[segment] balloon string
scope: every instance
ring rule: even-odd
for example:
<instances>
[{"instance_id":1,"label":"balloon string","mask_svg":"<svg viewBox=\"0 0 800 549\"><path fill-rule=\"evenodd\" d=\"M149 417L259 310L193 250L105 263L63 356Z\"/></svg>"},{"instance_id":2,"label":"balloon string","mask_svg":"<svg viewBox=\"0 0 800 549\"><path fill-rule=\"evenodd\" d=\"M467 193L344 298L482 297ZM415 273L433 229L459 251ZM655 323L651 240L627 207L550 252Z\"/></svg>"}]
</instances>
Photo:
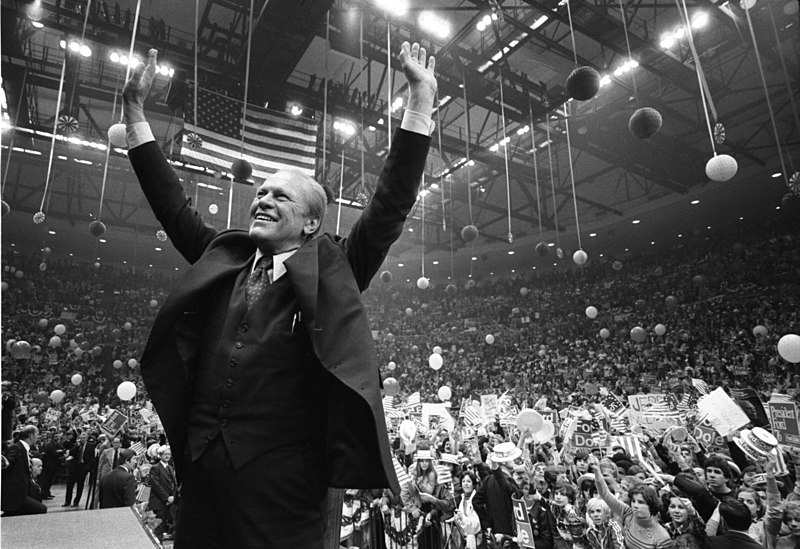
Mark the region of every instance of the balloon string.
<instances>
[{"instance_id":1,"label":"balloon string","mask_svg":"<svg viewBox=\"0 0 800 549\"><path fill-rule=\"evenodd\" d=\"M789 182L789 176L786 169L778 130L765 77L758 47L757 41L752 22L749 9L744 9L749 29L753 43L754 52L756 59L768 109L775 139L783 177L788 188Z\"/></svg>"},{"instance_id":2,"label":"balloon string","mask_svg":"<svg viewBox=\"0 0 800 549\"><path fill-rule=\"evenodd\" d=\"M507 205L508 241L510 245L513 241L512 224L510 179L509 172L507 139L506 134L505 119L503 74L501 68L500 73L500 88L501 118L502 127L505 173L507 197Z\"/></svg>"},{"instance_id":3,"label":"balloon string","mask_svg":"<svg viewBox=\"0 0 800 549\"><path fill-rule=\"evenodd\" d=\"M700 90L701 101L705 115L706 123L713 154L717 155L715 143L710 119L708 109L711 109L715 122L718 118L717 113L710 94L700 60L695 47L691 30L691 25L688 16L688 11L686 8L685 0L675 0L679 12L683 20L687 30L688 42L690 46L695 64L697 77ZM681 11L681 4L682 2L683 11Z\"/></svg>"},{"instance_id":4,"label":"balloon string","mask_svg":"<svg viewBox=\"0 0 800 549\"><path fill-rule=\"evenodd\" d=\"M773 33L776 43L776 48L782 68L783 76L785 82L789 93L789 98L792 110L796 128L800 128L800 115L798 115L798 110L785 60L783 54L771 5L768 1L767 6L770 17ZM796 172L791 155L787 155L791 168L792 172Z\"/></svg>"},{"instance_id":5,"label":"balloon string","mask_svg":"<svg viewBox=\"0 0 800 549\"><path fill-rule=\"evenodd\" d=\"M568 15L568 19L573 52L574 56L574 62L577 67L578 64L577 51L574 33L572 17L571 12L570 0L566 0L567 11Z\"/></svg>"},{"instance_id":6,"label":"balloon string","mask_svg":"<svg viewBox=\"0 0 800 549\"><path fill-rule=\"evenodd\" d=\"M327 140L328 120L327 116L328 110L328 90L329 68L330 42L330 10L328 10L326 17L326 51L324 67L325 72L323 96L323 117L322 121L323 133L322 161L321 178L323 183L327 183L326 175L327 165L326 159L327 153Z\"/></svg>"},{"instance_id":7,"label":"balloon string","mask_svg":"<svg viewBox=\"0 0 800 549\"><path fill-rule=\"evenodd\" d=\"M44 206L47 196L52 170L55 143L57 135L59 114L61 105L61 98L63 90L68 50L65 50L64 59L62 66L61 78L59 84L54 121L53 131L51 139L51 147L49 155L48 165L44 191L40 206L39 212L43 212Z\"/></svg>"},{"instance_id":8,"label":"balloon string","mask_svg":"<svg viewBox=\"0 0 800 549\"><path fill-rule=\"evenodd\" d=\"M537 204L537 214L539 229L539 240L543 241L543 231L541 215L541 205L540 190L537 157L537 148L535 138L535 128L531 102L529 100L529 122L531 134L532 151L533 157L534 174L536 190Z\"/></svg>"},{"instance_id":9,"label":"balloon string","mask_svg":"<svg viewBox=\"0 0 800 549\"><path fill-rule=\"evenodd\" d=\"M342 208L343 192L344 173L345 167L345 149L344 144L342 144L341 159L341 163L339 193L339 201L337 211L337 215L336 234L339 234L340 230Z\"/></svg>"},{"instance_id":10,"label":"balloon string","mask_svg":"<svg viewBox=\"0 0 800 549\"><path fill-rule=\"evenodd\" d=\"M100 201L98 211L98 220L102 220L102 213L104 201L104 197L106 189L107 178L111 149L112 145L109 137L106 148L106 153L101 190ZM119 93L120 76L118 75L117 83L116 85L112 110L112 114L111 119L114 120Z\"/></svg>"},{"instance_id":11,"label":"balloon string","mask_svg":"<svg viewBox=\"0 0 800 549\"><path fill-rule=\"evenodd\" d=\"M135 45L141 6L141 0L138 0L135 12L134 22L132 31L130 47L129 48L128 63L126 69L125 81L127 82L130 77L130 74L133 67L134 56L133 56ZM120 120L121 124L124 120L124 113L121 109Z\"/></svg>"},{"instance_id":12,"label":"balloon string","mask_svg":"<svg viewBox=\"0 0 800 549\"><path fill-rule=\"evenodd\" d=\"M564 107L565 123L569 169L570 176L574 210L578 245L578 249L582 250L581 236L578 212L577 199L574 176L573 159L572 160L569 123L570 110L569 107L569 102L567 102Z\"/></svg>"},{"instance_id":13,"label":"balloon string","mask_svg":"<svg viewBox=\"0 0 800 549\"><path fill-rule=\"evenodd\" d=\"M559 227L558 220L558 213L556 199L554 178L553 169L551 144L550 131L550 121L547 119L546 126L546 130L548 154L548 160L550 176L551 190L553 201L553 209L555 228L556 244L560 247Z\"/></svg>"},{"instance_id":14,"label":"balloon string","mask_svg":"<svg viewBox=\"0 0 800 549\"><path fill-rule=\"evenodd\" d=\"M453 232L452 230L449 232L450 260L451 280L455 280L454 269L454 251ZM448 197L452 204L452 181L448 181L447 185L448 191ZM449 213L450 218L450 222L451 228L453 225L453 208L450 208Z\"/></svg>"},{"instance_id":15,"label":"balloon string","mask_svg":"<svg viewBox=\"0 0 800 549\"><path fill-rule=\"evenodd\" d=\"M626 43L628 56L629 61L632 61L632 55L628 33L627 24L627 17L622 0L620 0L621 17L622 19ZM634 96L637 102L639 101L635 75L635 71L631 71L631 75L634 94Z\"/></svg>"},{"instance_id":16,"label":"balloon string","mask_svg":"<svg viewBox=\"0 0 800 549\"><path fill-rule=\"evenodd\" d=\"M473 225L473 218L471 194L471 185L470 134L471 130L470 121L470 111L467 96L467 84L465 71L462 69L463 93L465 108L465 115L466 137L465 141L466 157L467 186L469 219L471 225Z\"/></svg>"},{"instance_id":17,"label":"balloon string","mask_svg":"<svg viewBox=\"0 0 800 549\"><path fill-rule=\"evenodd\" d=\"M440 112L441 110L441 105L439 101L438 89L437 92L436 101L437 107L436 112L437 122L438 146L439 154L442 164L442 171L439 180L442 203L442 230L447 231L445 209L444 178L445 164L443 152L442 137L442 128Z\"/></svg>"},{"instance_id":18,"label":"balloon string","mask_svg":"<svg viewBox=\"0 0 800 549\"><path fill-rule=\"evenodd\" d=\"M243 153L245 141L246 121L248 103L249 81L251 55L254 7L254 0L250 0L250 6L248 32L248 39L246 59L245 82L244 101L242 113L242 125L241 134L240 155L243 159Z\"/></svg>"},{"instance_id":19,"label":"balloon string","mask_svg":"<svg viewBox=\"0 0 800 549\"><path fill-rule=\"evenodd\" d=\"M199 26L199 0L195 0L195 25L194 48L194 86L193 109L194 123L195 127L198 127L198 92L199 84L198 67L199 63L198 59L199 51L199 35L200 31Z\"/></svg>"},{"instance_id":20,"label":"balloon string","mask_svg":"<svg viewBox=\"0 0 800 549\"><path fill-rule=\"evenodd\" d=\"M388 147L391 148L392 132L391 125L392 127L392 90L393 86L392 77L391 52L391 36L390 21L387 16L387 94L388 98L387 105L387 136Z\"/></svg>"},{"instance_id":21,"label":"balloon string","mask_svg":"<svg viewBox=\"0 0 800 549\"><path fill-rule=\"evenodd\" d=\"M8 156L5 167L3 176L2 185L0 188L0 196L4 195L4 192L9 171L12 150L13 150L17 126L22 105L22 101L26 94L20 93L17 105L14 124L12 130L8 147ZM24 90L26 85L29 71L26 65L20 89Z\"/></svg>"},{"instance_id":22,"label":"balloon string","mask_svg":"<svg viewBox=\"0 0 800 549\"><path fill-rule=\"evenodd\" d=\"M421 274L424 279L425 276L425 194L424 189L425 181L425 177L424 172L422 176L421 187L423 190L421 193L421 262Z\"/></svg>"}]
</instances>

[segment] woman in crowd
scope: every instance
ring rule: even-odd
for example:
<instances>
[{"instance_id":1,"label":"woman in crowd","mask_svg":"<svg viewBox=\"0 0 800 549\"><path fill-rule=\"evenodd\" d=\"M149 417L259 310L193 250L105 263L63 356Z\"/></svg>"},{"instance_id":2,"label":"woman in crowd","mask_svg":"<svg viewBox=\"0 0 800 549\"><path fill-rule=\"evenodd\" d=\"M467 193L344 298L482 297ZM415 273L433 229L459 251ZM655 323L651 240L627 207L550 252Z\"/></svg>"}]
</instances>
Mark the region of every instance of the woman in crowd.
<instances>
[{"instance_id":1,"label":"woman in crowd","mask_svg":"<svg viewBox=\"0 0 800 549\"><path fill-rule=\"evenodd\" d=\"M456 524L462 534L465 541L463 545L466 549L476 549L478 545L482 543L481 525L479 517L473 506L472 501L475 495L475 489L477 485L477 479L473 472L465 471L461 479L461 485L463 493L457 497L455 516Z\"/></svg>"},{"instance_id":2,"label":"woman in crowd","mask_svg":"<svg viewBox=\"0 0 800 549\"><path fill-rule=\"evenodd\" d=\"M674 549L703 549L707 546L706 542L707 538L705 527L690 500L676 490L664 495L664 501L667 505L665 528L674 543Z\"/></svg>"},{"instance_id":3,"label":"woman in crowd","mask_svg":"<svg viewBox=\"0 0 800 549\"><path fill-rule=\"evenodd\" d=\"M418 449L415 456L416 465L412 468L412 482L410 486L412 503L411 505L412 515L417 522L418 542L419 549L439 549L443 547L441 522L449 517L454 508L453 494L446 484L439 484L437 480L437 474L430 449Z\"/></svg>"},{"instance_id":4,"label":"woman in crowd","mask_svg":"<svg viewBox=\"0 0 800 549\"><path fill-rule=\"evenodd\" d=\"M595 480L598 496L606 502L614 515L621 517L621 523L626 549L671 549L675 546L668 533L661 525L656 518L660 507L660 501L654 489L645 485L636 486L629 491L630 505L624 503L611 493L599 468L595 466Z\"/></svg>"},{"instance_id":5,"label":"woman in crowd","mask_svg":"<svg viewBox=\"0 0 800 549\"><path fill-rule=\"evenodd\" d=\"M586 505L588 521L588 525L584 539L582 540L584 548L589 549L623 549L624 540L621 528L616 521L612 520L611 515L611 511L607 503L603 500L597 497L593 497L587 501Z\"/></svg>"},{"instance_id":6,"label":"woman in crowd","mask_svg":"<svg viewBox=\"0 0 800 549\"><path fill-rule=\"evenodd\" d=\"M757 491L753 487L742 486L737 493L737 499L746 505L751 512L752 520L753 521L748 533L754 540L763 545L765 541L764 521L764 517L766 509L763 500Z\"/></svg>"}]
</instances>

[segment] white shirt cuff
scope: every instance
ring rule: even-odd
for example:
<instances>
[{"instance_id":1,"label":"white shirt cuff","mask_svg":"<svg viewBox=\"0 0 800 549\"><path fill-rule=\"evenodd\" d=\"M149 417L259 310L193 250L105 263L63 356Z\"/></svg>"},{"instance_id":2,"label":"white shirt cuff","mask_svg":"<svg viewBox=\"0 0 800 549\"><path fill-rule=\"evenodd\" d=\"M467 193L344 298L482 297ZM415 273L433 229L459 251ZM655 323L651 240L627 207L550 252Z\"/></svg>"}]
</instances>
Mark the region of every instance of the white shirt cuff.
<instances>
[{"instance_id":1,"label":"white shirt cuff","mask_svg":"<svg viewBox=\"0 0 800 549\"><path fill-rule=\"evenodd\" d=\"M137 123L126 125L126 140L127 138L128 149L132 149L139 146L155 140L151 129L148 122L139 122Z\"/></svg>"},{"instance_id":2,"label":"white shirt cuff","mask_svg":"<svg viewBox=\"0 0 800 549\"><path fill-rule=\"evenodd\" d=\"M406 109L401 123L401 128L404 130L429 136L431 135L435 127L435 124L431 117L418 112Z\"/></svg>"}]
</instances>

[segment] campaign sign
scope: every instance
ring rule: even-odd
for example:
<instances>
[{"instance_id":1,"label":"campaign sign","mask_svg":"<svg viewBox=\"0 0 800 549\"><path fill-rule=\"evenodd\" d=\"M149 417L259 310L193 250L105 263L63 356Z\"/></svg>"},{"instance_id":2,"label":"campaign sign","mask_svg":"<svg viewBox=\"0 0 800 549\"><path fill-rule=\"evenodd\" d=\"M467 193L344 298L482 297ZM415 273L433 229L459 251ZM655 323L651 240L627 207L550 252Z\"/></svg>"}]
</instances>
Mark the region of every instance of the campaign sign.
<instances>
[{"instance_id":1,"label":"campaign sign","mask_svg":"<svg viewBox=\"0 0 800 549\"><path fill-rule=\"evenodd\" d=\"M796 405L792 402L770 402L768 405L771 425L773 433L780 444L797 447L800 447L800 425L798 425L798 411Z\"/></svg>"},{"instance_id":2,"label":"campaign sign","mask_svg":"<svg viewBox=\"0 0 800 549\"><path fill-rule=\"evenodd\" d=\"M598 440L592 436L597 431L597 427L593 421L584 419L576 419L576 427L573 435L571 441L572 446L576 448L590 449L594 449L598 447Z\"/></svg>"},{"instance_id":3,"label":"campaign sign","mask_svg":"<svg viewBox=\"0 0 800 549\"><path fill-rule=\"evenodd\" d=\"M704 446L707 450L726 449L727 447L723 438L706 420L703 423L695 425L692 435L698 442Z\"/></svg>"},{"instance_id":4,"label":"campaign sign","mask_svg":"<svg viewBox=\"0 0 800 549\"><path fill-rule=\"evenodd\" d=\"M535 549L533 530L528 515L524 500L518 499L512 497L513 512L517 527L517 541L519 546Z\"/></svg>"},{"instance_id":5,"label":"campaign sign","mask_svg":"<svg viewBox=\"0 0 800 549\"><path fill-rule=\"evenodd\" d=\"M637 394L628 396L629 407L628 416L630 424L657 429L666 429L673 425L680 425L680 420L676 417L674 418L665 416L661 417L652 414L646 415L644 413L651 405L661 403L665 401L666 395L662 393L653 393L651 394Z\"/></svg>"},{"instance_id":6,"label":"campaign sign","mask_svg":"<svg viewBox=\"0 0 800 549\"><path fill-rule=\"evenodd\" d=\"M121 430L123 425L128 421L127 416L117 410L112 410L100 427L102 431L103 431L111 436L113 436Z\"/></svg>"}]
</instances>

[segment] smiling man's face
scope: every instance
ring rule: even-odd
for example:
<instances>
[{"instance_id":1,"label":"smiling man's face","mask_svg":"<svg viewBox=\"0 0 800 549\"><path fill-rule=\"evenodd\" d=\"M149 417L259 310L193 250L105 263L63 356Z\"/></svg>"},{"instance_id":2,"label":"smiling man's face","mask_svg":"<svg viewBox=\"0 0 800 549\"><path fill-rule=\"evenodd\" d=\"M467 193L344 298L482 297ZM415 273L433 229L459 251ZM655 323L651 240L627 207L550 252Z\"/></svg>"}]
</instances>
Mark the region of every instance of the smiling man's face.
<instances>
[{"instance_id":1,"label":"smiling man's face","mask_svg":"<svg viewBox=\"0 0 800 549\"><path fill-rule=\"evenodd\" d=\"M321 220L309 214L309 208L315 192L310 183L296 177L290 172L278 172L267 179L258 189L250 208L250 236L259 249L266 253L275 254L295 249L304 243L309 235L314 234Z\"/></svg>"}]
</instances>

